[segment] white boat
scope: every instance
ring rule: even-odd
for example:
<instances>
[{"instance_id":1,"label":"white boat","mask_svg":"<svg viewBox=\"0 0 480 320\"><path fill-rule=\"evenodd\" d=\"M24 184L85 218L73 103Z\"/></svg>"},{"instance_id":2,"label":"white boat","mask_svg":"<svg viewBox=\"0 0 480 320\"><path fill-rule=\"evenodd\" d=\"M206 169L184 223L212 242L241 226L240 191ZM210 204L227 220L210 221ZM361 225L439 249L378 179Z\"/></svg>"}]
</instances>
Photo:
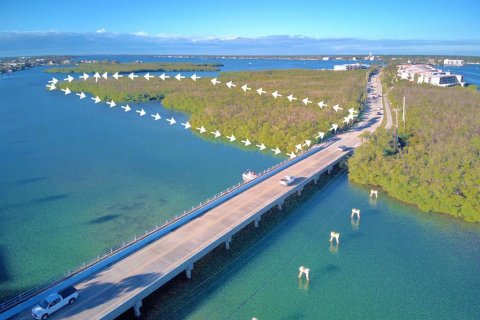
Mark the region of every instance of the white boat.
<instances>
[{"instance_id":1,"label":"white boat","mask_svg":"<svg viewBox=\"0 0 480 320\"><path fill-rule=\"evenodd\" d=\"M258 177L258 174L253 171L249 170L246 171L246 172L242 174L243 181L246 182L250 181Z\"/></svg>"}]
</instances>

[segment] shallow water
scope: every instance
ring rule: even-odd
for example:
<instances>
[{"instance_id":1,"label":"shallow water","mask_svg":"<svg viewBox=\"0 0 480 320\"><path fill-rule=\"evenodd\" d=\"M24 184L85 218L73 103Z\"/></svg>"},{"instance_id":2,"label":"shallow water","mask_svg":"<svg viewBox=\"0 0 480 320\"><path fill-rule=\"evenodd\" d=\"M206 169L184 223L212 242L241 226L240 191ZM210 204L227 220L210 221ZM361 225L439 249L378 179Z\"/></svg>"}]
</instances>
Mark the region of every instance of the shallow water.
<instances>
[{"instance_id":1,"label":"shallow water","mask_svg":"<svg viewBox=\"0 0 480 320\"><path fill-rule=\"evenodd\" d=\"M229 253L220 248L219 257L210 259L209 266L226 259L229 263L212 275L206 269L194 270L194 280L190 282L177 280L179 289L174 295L167 292L160 296L147 313L149 319L270 319L478 319L480 288L479 264L480 260L480 226L469 224L444 216L422 213L412 207L398 202L383 194L376 200L369 200L369 189L349 183L344 174L321 192L317 192L306 202L290 209L292 214L248 248L241 244L260 231L252 228L233 240L231 249L241 252ZM297 279L299 265L310 268L310 282ZM332 229L340 232L340 245L331 245L328 240ZM352 207L361 208L361 219L359 223L351 221L350 214ZM230 254L240 255L233 260Z\"/></svg>"}]
</instances>

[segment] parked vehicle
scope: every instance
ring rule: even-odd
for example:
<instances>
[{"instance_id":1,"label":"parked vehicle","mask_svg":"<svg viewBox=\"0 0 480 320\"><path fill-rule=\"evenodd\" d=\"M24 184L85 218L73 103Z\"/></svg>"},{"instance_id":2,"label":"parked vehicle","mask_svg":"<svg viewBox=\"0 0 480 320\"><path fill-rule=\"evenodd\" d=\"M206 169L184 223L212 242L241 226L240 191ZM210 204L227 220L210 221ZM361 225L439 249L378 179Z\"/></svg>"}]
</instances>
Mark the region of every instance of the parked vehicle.
<instances>
[{"instance_id":1,"label":"parked vehicle","mask_svg":"<svg viewBox=\"0 0 480 320\"><path fill-rule=\"evenodd\" d=\"M295 182L295 177L293 176L285 176L280 180L280 184L285 186L289 186L289 185L293 184L294 180Z\"/></svg>"},{"instance_id":2,"label":"parked vehicle","mask_svg":"<svg viewBox=\"0 0 480 320\"><path fill-rule=\"evenodd\" d=\"M68 304L72 304L75 302L79 295L76 289L70 286L56 293L51 294L44 299L37 305L33 307L32 312L32 316L36 319L40 320L44 320L48 318L52 314L62 308Z\"/></svg>"}]
</instances>

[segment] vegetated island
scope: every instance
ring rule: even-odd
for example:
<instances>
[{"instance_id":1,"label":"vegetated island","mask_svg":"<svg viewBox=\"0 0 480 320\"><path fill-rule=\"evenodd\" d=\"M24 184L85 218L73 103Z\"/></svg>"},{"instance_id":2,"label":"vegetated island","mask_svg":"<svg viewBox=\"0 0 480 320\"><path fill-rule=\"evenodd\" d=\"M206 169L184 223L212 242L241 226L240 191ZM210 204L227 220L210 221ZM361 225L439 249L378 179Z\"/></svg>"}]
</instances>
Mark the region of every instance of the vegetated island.
<instances>
[{"instance_id":1,"label":"vegetated island","mask_svg":"<svg viewBox=\"0 0 480 320\"><path fill-rule=\"evenodd\" d=\"M398 144L394 138L394 130L377 129L372 135L365 135L366 143L359 147L349 162L349 176L352 181L363 184L379 186L392 196L405 202L417 205L422 211L444 213L472 222L480 222L480 94L474 85L468 88L457 87L443 88L422 84L394 80L396 70L394 66L389 66L384 73L383 82L391 102L394 107L402 106L402 100L405 95L407 109L405 126L399 121Z\"/></svg>"},{"instance_id":2,"label":"vegetated island","mask_svg":"<svg viewBox=\"0 0 480 320\"><path fill-rule=\"evenodd\" d=\"M219 71L223 64L213 63L198 64L190 63L158 63L154 62L142 63L135 62L131 63L101 62L97 62L95 63L81 63L77 65L69 67L53 68L47 69L44 71L51 73L90 73L97 72L101 73L108 72L113 73L118 72L118 73L143 72L177 72L181 71L185 72L196 71L212 71L214 72Z\"/></svg>"},{"instance_id":3,"label":"vegetated island","mask_svg":"<svg viewBox=\"0 0 480 320\"><path fill-rule=\"evenodd\" d=\"M348 114L348 108L360 109L363 103L368 70L355 70L343 72L303 70L286 70L220 73L218 80L222 82L214 87L209 78L202 78L195 82L189 79L180 81L169 79L163 81L157 77L147 81L142 77L133 80L127 78L102 80L97 83L92 79L60 84L61 89L66 87L75 92L83 91L99 97L104 101L112 99L117 102L160 100L165 107L185 112L190 115L190 122L194 128L203 126L210 131L219 130L224 136L234 134L238 140L247 138L253 142L264 143L269 149L278 147L284 152L294 151L294 146L308 139L313 141L319 131L328 133L332 123L337 123L340 131L345 125L344 119ZM331 107L337 103L344 109L336 112ZM230 80L237 86L230 89L224 84ZM322 100L329 106L322 109L316 104ZM307 97L313 102L305 106L301 100ZM247 83L251 90L244 92L240 87ZM255 90L260 88L268 92L260 96ZM275 90L282 96L275 99L271 96ZM291 102L285 97L291 94L297 99Z\"/></svg>"}]
</instances>

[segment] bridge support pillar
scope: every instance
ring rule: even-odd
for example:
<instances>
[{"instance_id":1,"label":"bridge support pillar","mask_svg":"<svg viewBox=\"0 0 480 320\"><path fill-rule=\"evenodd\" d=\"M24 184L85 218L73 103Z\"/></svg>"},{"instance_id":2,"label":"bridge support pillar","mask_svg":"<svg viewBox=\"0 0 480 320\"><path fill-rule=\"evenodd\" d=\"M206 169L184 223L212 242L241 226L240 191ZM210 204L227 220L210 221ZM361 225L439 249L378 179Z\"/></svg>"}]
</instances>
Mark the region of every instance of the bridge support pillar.
<instances>
[{"instance_id":1,"label":"bridge support pillar","mask_svg":"<svg viewBox=\"0 0 480 320\"><path fill-rule=\"evenodd\" d=\"M231 235L225 242L225 246L226 250L230 250L230 244L232 240L232 239Z\"/></svg>"},{"instance_id":2,"label":"bridge support pillar","mask_svg":"<svg viewBox=\"0 0 480 320\"><path fill-rule=\"evenodd\" d=\"M314 184L317 185L319 180L319 175L318 175L314 177Z\"/></svg>"},{"instance_id":3,"label":"bridge support pillar","mask_svg":"<svg viewBox=\"0 0 480 320\"><path fill-rule=\"evenodd\" d=\"M191 264L186 268L185 272L186 270L186 275L187 279L191 279L192 277L193 264Z\"/></svg>"},{"instance_id":4,"label":"bridge support pillar","mask_svg":"<svg viewBox=\"0 0 480 320\"><path fill-rule=\"evenodd\" d=\"M254 221L255 228L258 228L260 220L261 220L261 218L259 215Z\"/></svg>"},{"instance_id":5,"label":"bridge support pillar","mask_svg":"<svg viewBox=\"0 0 480 320\"><path fill-rule=\"evenodd\" d=\"M137 317L137 318L141 316L141 312L140 309L142 306L142 300L140 300L136 302L135 303L133 307L135 317Z\"/></svg>"},{"instance_id":6,"label":"bridge support pillar","mask_svg":"<svg viewBox=\"0 0 480 320\"><path fill-rule=\"evenodd\" d=\"M333 167L331 166L330 167L329 166L327 170L328 174L331 174Z\"/></svg>"},{"instance_id":7,"label":"bridge support pillar","mask_svg":"<svg viewBox=\"0 0 480 320\"><path fill-rule=\"evenodd\" d=\"M297 193L298 196L301 196L302 190L298 190Z\"/></svg>"},{"instance_id":8,"label":"bridge support pillar","mask_svg":"<svg viewBox=\"0 0 480 320\"><path fill-rule=\"evenodd\" d=\"M282 209L284 202L285 201L281 201L278 205L278 210L282 210Z\"/></svg>"}]
</instances>

